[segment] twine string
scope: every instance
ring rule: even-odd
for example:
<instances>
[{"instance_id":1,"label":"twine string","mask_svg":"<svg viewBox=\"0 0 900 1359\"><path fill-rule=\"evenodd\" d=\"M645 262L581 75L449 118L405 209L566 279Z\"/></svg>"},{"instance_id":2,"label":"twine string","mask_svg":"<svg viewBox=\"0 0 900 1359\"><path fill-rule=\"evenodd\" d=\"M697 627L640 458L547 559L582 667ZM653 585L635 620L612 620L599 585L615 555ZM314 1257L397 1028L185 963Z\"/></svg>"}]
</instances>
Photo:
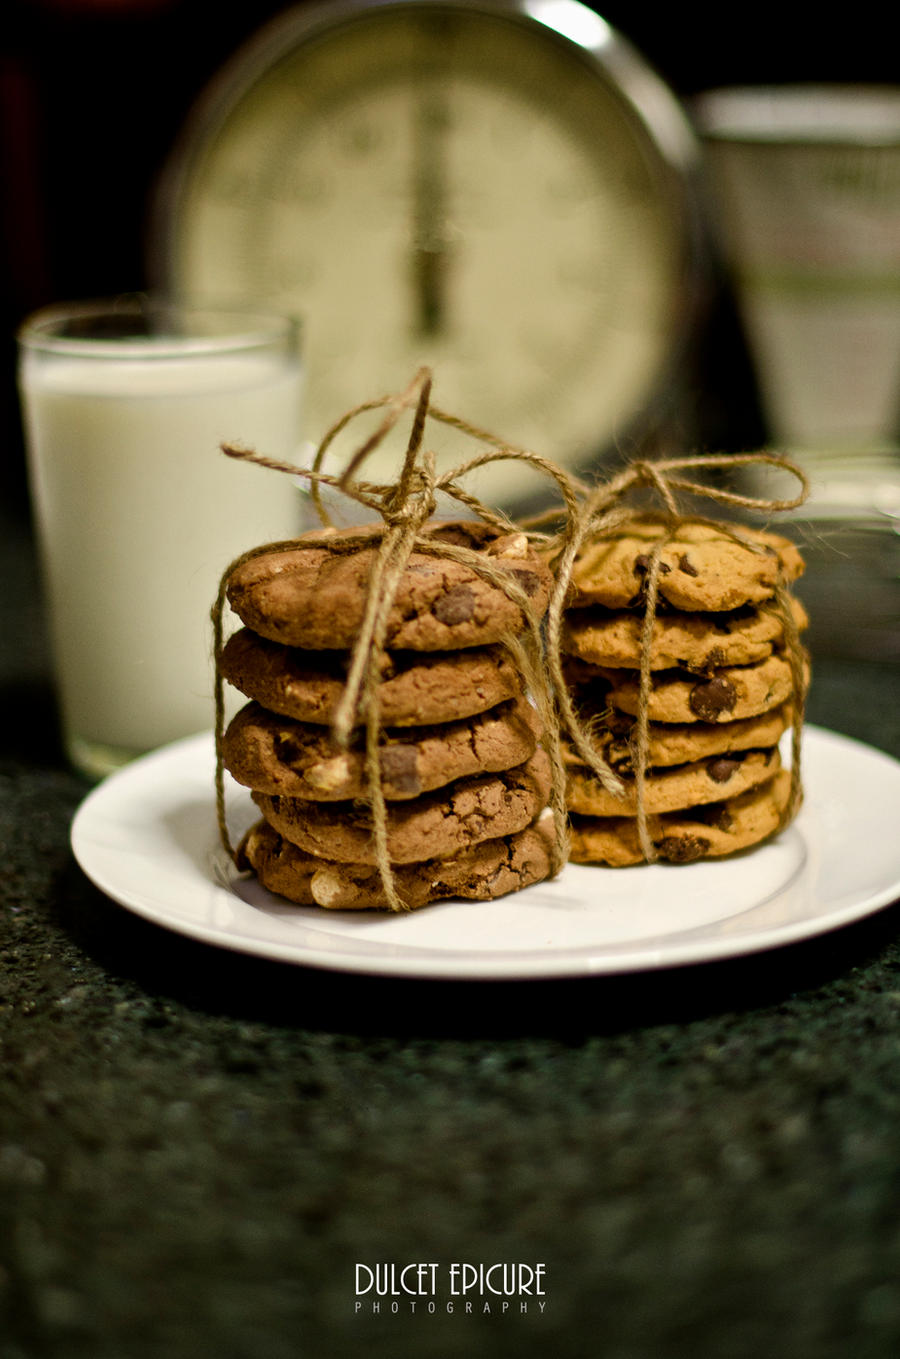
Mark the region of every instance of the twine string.
<instances>
[{"instance_id":1,"label":"twine string","mask_svg":"<svg viewBox=\"0 0 900 1359\"><path fill-rule=\"evenodd\" d=\"M658 857L649 831L646 807L645 784L649 760L649 709L652 680L652 655L653 635L657 609L661 557L675 530L673 525L653 546L649 554L646 575L646 601L640 639L639 695L634 742L635 749L634 768L637 816L636 823L639 841L645 860L653 863Z\"/></svg>"},{"instance_id":2,"label":"twine string","mask_svg":"<svg viewBox=\"0 0 900 1359\"><path fill-rule=\"evenodd\" d=\"M381 780L380 751L381 724L379 678L390 611L399 583L422 526L434 514L434 460L427 455L418 477L416 463L423 436L431 386L430 373L422 376L414 418L401 474L395 490L386 497L383 511L386 525L369 588L364 626L354 649L351 671L335 715L333 731L337 740L348 744L354 716L362 693L366 694L365 721L365 767L377 866L389 908L397 912L407 908L396 887L390 863L387 807ZM351 471L364 460L358 453L341 479L345 490L351 486ZM376 446L370 441L363 449L363 457ZM359 679L351 685L354 670L358 669ZM381 428L391 428L383 420Z\"/></svg>"}]
</instances>

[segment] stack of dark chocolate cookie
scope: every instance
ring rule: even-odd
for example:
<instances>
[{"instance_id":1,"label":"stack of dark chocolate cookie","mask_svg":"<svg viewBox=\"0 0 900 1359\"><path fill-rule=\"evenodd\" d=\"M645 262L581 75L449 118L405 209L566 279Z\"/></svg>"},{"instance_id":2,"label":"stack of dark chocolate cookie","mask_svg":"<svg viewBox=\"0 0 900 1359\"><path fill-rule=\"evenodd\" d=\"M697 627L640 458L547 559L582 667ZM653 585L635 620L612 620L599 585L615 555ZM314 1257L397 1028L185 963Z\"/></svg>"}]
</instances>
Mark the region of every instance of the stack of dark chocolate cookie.
<instances>
[{"instance_id":1,"label":"stack of dark chocolate cookie","mask_svg":"<svg viewBox=\"0 0 900 1359\"><path fill-rule=\"evenodd\" d=\"M523 632L527 620L505 591L459 561L413 550L399 581L390 611L377 690L380 785L387 807L387 849L395 890L408 908L449 896L488 900L545 878L551 868L551 836L541 816L549 799L550 773L537 714L523 691L523 678L501 640ZM377 547L361 535L358 551L329 546L334 530L309 534L310 546L259 554L232 571L227 586L227 600L245 627L229 639L219 659L222 675L251 701L231 720L221 747L225 766L237 781L250 788L263 818L246 834L238 855L241 867L255 870L264 885L294 902L343 910L389 905L378 866L365 763L364 711L348 750L338 747L330 730L363 617ZM493 566L509 572L541 617L548 601L551 577L522 534L501 535L481 522L432 525L431 540L483 553Z\"/></svg>"},{"instance_id":2,"label":"stack of dark chocolate cookie","mask_svg":"<svg viewBox=\"0 0 900 1359\"><path fill-rule=\"evenodd\" d=\"M644 807L648 815L648 831L658 857L680 862L726 854L759 843L779 827L789 795L790 779L779 758L778 743L798 700L782 610L774 600L778 578L791 582L802 573L803 561L793 543L774 534L686 521L669 538L660 555L657 605L652 626ZM583 547L575 564L563 631L564 669L577 707L601 755L624 780L623 798L605 791L591 771L568 750L568 804L572 819L572 860L623 866L645 859L637 826L637 798L634 775L642 640L649 554L666 530L657 519L640 517ZM788 602L797 630L807 621L799 600Z\"/></svg>"}]
</instances>

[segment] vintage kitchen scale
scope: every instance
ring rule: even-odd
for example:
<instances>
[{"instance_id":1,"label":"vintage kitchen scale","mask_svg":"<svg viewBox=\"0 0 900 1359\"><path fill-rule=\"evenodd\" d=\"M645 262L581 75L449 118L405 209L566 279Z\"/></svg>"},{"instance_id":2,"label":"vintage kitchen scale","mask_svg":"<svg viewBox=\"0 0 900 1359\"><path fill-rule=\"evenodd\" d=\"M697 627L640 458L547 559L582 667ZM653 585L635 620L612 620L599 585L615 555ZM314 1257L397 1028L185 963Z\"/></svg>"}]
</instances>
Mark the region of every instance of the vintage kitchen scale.
<instances>
[{"instance_id":1,"label":"vintage kitchen scale","mask_svg":"<svg viewBox=\"0 0 900 1359\"><path fill-rule=\"evenodd\" d=\"M401 388L423 362L434 367L435 403L510 440L579 468L614 450L632 452L670 402L693 317L703 254L694 189L697 147L678 103L641 57L592 10L574 0L337 0L286 11L240 50L200 100L163 178L154 233L154 281L165 290L197 299L261 303L302 316L308 365L307 429L315 440L340 413L362 400ZM505 503L518 496L507 464L480 484L483 495Z\"/></svg>"}]
</instances>

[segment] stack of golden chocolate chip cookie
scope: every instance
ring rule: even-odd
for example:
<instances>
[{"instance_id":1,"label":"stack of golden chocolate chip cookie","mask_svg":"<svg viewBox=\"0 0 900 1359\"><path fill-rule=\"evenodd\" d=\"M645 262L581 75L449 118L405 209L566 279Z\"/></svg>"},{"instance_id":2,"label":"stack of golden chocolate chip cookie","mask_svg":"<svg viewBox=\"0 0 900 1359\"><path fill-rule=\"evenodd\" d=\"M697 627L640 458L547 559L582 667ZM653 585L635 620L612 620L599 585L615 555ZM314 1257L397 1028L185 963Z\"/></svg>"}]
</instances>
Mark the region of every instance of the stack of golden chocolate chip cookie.
<instances>
[{"instance_id":1,"label":"stack of golden chocolate chip cookie","mask_svg":"<svg viewBox=\"0 0 900 1359\"><path fill-rule=\"evenodd\" d=\"M447 897L491 899L547 877L551 866L553 838L539 819L549 799L550 773L536 711L523 692L523 678L501 640L525 631L523 613L502 589L462 562L413 550L401 575L389 614L378 687L380 785L387 807L387 849L395 890L408 907ZM377 547L361 536L359 550L336 550L328 541L334 530L309 534L310 546L259 554L230 572L226 598L245 627L228 640L219 659L221 674L250 700L229 725L221 745L224 765L238 782L250 788L263 818L245 836L238 855L241 867L254 869L264 885L294 902L343 910L386 906L387 901L378 864L367 790L364 731L360 724L348 750L339 748L330 731L362 620ZM509 572L542 616L549 597L551 577L522 534L500 535L483 523L432 525L431 540L483 553L493 566Z\"/></svg>"},{"instance_id":2,"label":"stack of golden chocolate chip cookie","mask_svg":"<svg viewBox=\"0 0 900 1359\"><path fill-rule=\"evenodd\" d=\"M660 553L657 604L652 624L644 796L648 832L658 858L681 862L722 855L759 843L779 827L789 797L790 777L779 760L778 740L791 721L796 694L783 614L774 597L779 576L788 583L800 575L804 566L797 548L782 536L735 527L734 532L686 520L671 535ZM639 516L617 530L583 546L575 563L563 630L564 670L576 707L598 750L626 785L622 798L607 792L570 750L566 752L573 861L619 866L645 860L638 829L635 777L637 720L639 714L641 649L650 553L667 530L651 516ZM799 600L788 602L798 630L807 622Z\"/></svg>"}]
</instances>

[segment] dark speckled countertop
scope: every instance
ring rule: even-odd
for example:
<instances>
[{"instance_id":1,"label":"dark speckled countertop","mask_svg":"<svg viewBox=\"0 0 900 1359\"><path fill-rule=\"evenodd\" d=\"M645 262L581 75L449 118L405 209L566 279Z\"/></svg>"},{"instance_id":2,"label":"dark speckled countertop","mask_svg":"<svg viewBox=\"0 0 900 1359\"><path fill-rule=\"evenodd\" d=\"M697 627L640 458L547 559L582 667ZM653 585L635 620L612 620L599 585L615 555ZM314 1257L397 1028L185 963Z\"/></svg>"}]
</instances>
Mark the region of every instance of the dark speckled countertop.
<instances>
[{"instance_id":1,"label":"dark speckled countertop","mask_svg":"<svg viewBox=\"0 0 900 1359\"><path fill-rule=\"evenodd\" d=\"M653 974L548 983L430 983L343 976L243 957L164 932L112 904L83 877L68 852L68 825L86 787L60 760L29 539L15 521L3 527L0 679L8 720L0 744L0 1036L0 1359L287 1359L317 1357L600 1356L604 1359L875 1359L900 1353L900 911L896 906L834 934L759 956ZM867 589L848 588L856 557L810 571L818 628L810 719L900 754L895 631L878 622L879 646L852 647ZM543 1293L484 1300L473 1288L471 1313L451 1290L451 1264L544 1264ZM423 1293L354 1308L356 1264L424 1264Z\"/></svg>"}]
</instances>

